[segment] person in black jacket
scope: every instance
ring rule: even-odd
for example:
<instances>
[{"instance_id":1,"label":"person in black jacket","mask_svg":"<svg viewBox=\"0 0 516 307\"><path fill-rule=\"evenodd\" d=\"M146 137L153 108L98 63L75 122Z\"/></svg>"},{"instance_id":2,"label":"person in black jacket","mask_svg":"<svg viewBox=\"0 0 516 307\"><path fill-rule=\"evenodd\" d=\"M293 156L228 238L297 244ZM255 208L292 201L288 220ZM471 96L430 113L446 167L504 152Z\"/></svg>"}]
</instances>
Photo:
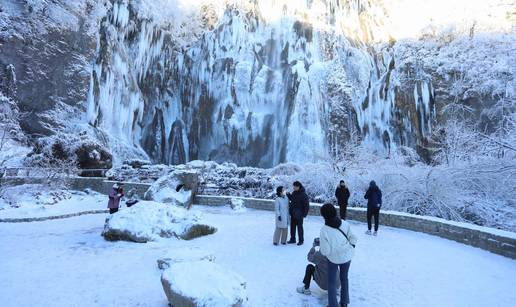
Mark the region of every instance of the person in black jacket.
<instances>
[{"instance_id":1,"label":"person in black jacket","mask_svg":"<svg viewBox=\"0 0 516 307\"><path fill-rule=\"evenodd\" d=\"M378 186L376 185L375 181L371 181L368 189L364 197L364 198L368 200L367 209L367 215L368 229L366 234L371 234L371 221L374 216L375 226L373 235L377 235L378 228L379 224L379 214L382 203L382 193Z\"/></svg>"},{"instance_id":2,"label":"person in black jacket","mask_svg":"<svg viewBox=\"0 0 516 307\"><path fill-rule=\"evenodd\" d=\"M349 190L345 184L344 180L341 180L338 187L336 188L335 193L335 197L336 197L339 208L340 214L340 218L344 220L346 219L346 214L348 203L349 197L350 199L350 194Z\"/></svg>"},{"instance_id":3,"label":"person in black jacket","mask_svg":"<svg viewBox=\"0 0 516 307\"><path fill-rule=\"evenodd\" d=\"M294 190L292 194L288 193L287 195L290 201L289 212L291 219L291 226L290 230L291 234L290 239L288 242L290 244L296 243L296 236L295 232L297 226L298 237L299 235L299 240L297 245L302 245L304 241L303 219L308 215L309 207L309 201L305 189L299 181L295 181L293 184L293 188Z\"/></svg>"}]
</instances>

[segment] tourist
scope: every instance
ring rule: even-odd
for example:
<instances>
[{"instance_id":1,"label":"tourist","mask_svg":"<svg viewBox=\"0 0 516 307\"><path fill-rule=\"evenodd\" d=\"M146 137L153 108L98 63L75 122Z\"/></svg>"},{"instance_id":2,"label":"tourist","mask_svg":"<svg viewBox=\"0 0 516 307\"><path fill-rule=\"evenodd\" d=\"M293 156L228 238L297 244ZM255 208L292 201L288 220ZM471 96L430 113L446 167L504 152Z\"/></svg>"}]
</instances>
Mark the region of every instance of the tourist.
<instances>
[{"instance_id":1,"label":"tourist","mask_svg":"<svg viewBox=\"0 0 516 307\"><path fill-rule=\"evenodd\" d=\"M120 204L120 200L124 195L124 188L123 190L124 185L115 183L112 187L112 189L109 194L109 197L108 206L110 214L113 214L117 212L119 208Z\"/></svg>"},{"instance_id":2,"label":"tourist","mask_svg":"<svg viewBox=\"0 0 516 307\"><path fill-rule=\"evenodd\" d=\"M310 287L310 283L312 278L320 288L324 290L328 290L328 259L320 253L322 252L315 248L320 246L320 242L319 238L315 238L312 247L309 252L307 256L308 261L312 262L306 266L305 275L303 281L303 286L297 288L297 292L304 294L309 295L311 294ZM339 288L340 286L340 280L336 280L336 287Z\"/></svg>"},{"instance_id":3,"label":"tourist","mask_svg":"<svg viewBox=\"0 0 516 307\"><path fill-rule=\"evenodd\" d=\"M287 195L290 201L289 214L290 212L291 220L290 230L291 232L290 237L289 244L293 244L296 243L296 227L299 239L297 245L302 245L304 241L303 219L308 215L309 209L309 202L308 197L303 186L298 180L293 183L293 194L287 193Z\"/></svg>"},{"instance_id":4,"label":"tourist","mask_svg":"<svg viewBox=\"0 0 516 307\"><path fill-rule=\"evenodd\" d=\"M366 234L370 235L372 226L372 219L374 216L374 231L373 235L377 235L378 228L379 224L379 216L380 210L382 203L382 193L378 186L376 185L375 181L371 181L368 189L364 197L364 198L368 200L367 207L367 217L368 229Z\"/></svg>"},{"instance_id":5,"label":"tourist","mask_svg":"<svg viewBox=\"0 0 516 307\"><path fill-rule=\"evenodd\" d=\"M275 211L275 217L276 227L273 238L273 244L278 245L281 236L281 244L285 245L287 237L288 229L288 223L289 215L288 217L289 207L289 201L285 194L284 186L280 186L276 188Z\"/></svg>"},{"instance_id":6,"label":"tourist","mask_svg":"<svg viewBox=\"0 0 516 307\"><path fill-rule=\"evenodd\" d=\"M346 214L348 203L350 197L350 193L349 190L345 184L344 180L341 180L338 187L336 188L335 193L335 197L336 197L339 208L340 214L340 218L344 220L346 219Z\"/></svg>"},{"instance_id":7,"label":"tourist","mask_svg":"<svg viewBox=\"0 0 516 307\"><path fill-rule=\"evenodd\" d=\"M354 250L357 239L354 235L351 230L350 224L346 221L341 220L337 215L336 208L331 204L325 204L321 207L320 211L325 221L325 225L321 228L320 235L320 253L328 259L328 295L329 307L337 307L337 272L339 271L339 277L341 285L340 298L340 307L346 307L349 303L348 274L351 261L354 254Z\"/></svg>"}]
</instances>

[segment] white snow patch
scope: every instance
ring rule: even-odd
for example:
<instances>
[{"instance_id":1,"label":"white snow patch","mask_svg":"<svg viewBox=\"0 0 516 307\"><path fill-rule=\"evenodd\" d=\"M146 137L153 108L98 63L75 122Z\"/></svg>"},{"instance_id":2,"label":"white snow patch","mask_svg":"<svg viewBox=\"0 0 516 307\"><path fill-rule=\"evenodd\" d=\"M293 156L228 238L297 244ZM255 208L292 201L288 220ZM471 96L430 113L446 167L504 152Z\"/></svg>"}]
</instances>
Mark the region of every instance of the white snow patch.
<instances>
[{"instance_id":1,"label":"white snow patch","mask_svg":"<svg viewBox=\"0 0 516 307\"><path fill-rule=\"evenodd\" d=\"M24 184L24 185L5 187L0 192L0 218L15 218L38 217L52 216L79 212L93 210L105 209L107 205L107 197L95 192L89 192L71 191L59 189L52 189L43 184Z\"/></svg>"},{"instance_id":2,"label":"white snow patch","mask_svg":"<svg viewBox=\"0 0 516 307\"><path fill-rule=\"evenodd\" d=\"M90 307L95 306L166 306L167 302L159 279L162 272L155 267L156 259L169 255L179 249L198 248L210 251L216 258L216 262L246 279L249 304L253 306L296 306L313 307L327 305L327 293L318 289L315 284L311 287L312 297L297 294L295 288L300 285L307 262L306 257L310 246L275 246L271 244L275 224L274 213L249 209L243 218L226 207L194 206L190 212L203 212L205 220L219 229L216 234L190 241L178 240L162 240L145 244L115 243L106 241L99 236L100 228L105 219L104 215L84 216L57 221L16 224L0 223L0 253L5 261L0 261L0 296L5 307L16 306ZM413 307L462 307L511 306L516 299L516 294L512 288L516 281L516 262L511 259L445 239L406 230L380 226L379 237L365 236L366 224L353 222L351 226L359 241L349 274L351 307L385 307L390 306ZM321 217L308 216L304 223L306 243L318 236L323 221ZM113 291L113 284L124 293Z\"/></svg>"}]
</instances>

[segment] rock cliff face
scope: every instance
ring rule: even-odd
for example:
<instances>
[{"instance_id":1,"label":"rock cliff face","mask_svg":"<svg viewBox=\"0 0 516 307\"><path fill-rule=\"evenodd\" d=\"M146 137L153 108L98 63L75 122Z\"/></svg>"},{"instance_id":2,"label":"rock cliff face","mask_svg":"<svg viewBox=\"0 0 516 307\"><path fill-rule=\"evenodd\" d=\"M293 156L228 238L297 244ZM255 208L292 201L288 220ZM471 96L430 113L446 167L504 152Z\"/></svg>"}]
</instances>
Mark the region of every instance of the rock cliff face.
<instances>
[{"instance_id":1,"label":"rock cliff face","mask_svg":"<svg viewBox=\"0 0 516 307\"><path fill-rule=\"evenodd\" d=\"M400 146L414 147L424 157L430 155L431 137L435 130L447 117L447 107L453 104L473 109L468 115L477 125L491 129L497 119L493 109L501 99L514 105L514 75L515 59L508 54L514 47L514 31L476 35L474 22L469 36L458 34L443 39L441 34L430 33L421 39L394 39L389 31L389 1L330 0L283 1L259 0L219 2L205 0L202 4L174 5L182 1L100 0L23 2L11 0L1 6L0 66L13 65L17 76L18 102L21 111L31 111L21 125L27 133L48 135L70 126L67 114L73 114L77 122L107 144L116 156L147 156L155 162L177 164L196 159L234 162L240 165L270 167L286 161L312 162L341 154L350 143L362 142L378 153L386 155Z\"/></svg>"},{"instance_id":2,"label":"rock cliff face","mask_svg":"<svg viewBox=\"0 0 516 307\"><path fill-rule=\"evenodd\" d=\"M5 0L0 5L0 79L8 78L7 68L11 67L16 77L17 94L16 98L20 111L26 114L20 123L26 133L34 136L49 135L58 131L67 125L66 120L78 110L84 112L90 78L91 64L95 57L96 43L98 4L92 0L66 1L37 1Z\"/></svg>"}]
</instances>

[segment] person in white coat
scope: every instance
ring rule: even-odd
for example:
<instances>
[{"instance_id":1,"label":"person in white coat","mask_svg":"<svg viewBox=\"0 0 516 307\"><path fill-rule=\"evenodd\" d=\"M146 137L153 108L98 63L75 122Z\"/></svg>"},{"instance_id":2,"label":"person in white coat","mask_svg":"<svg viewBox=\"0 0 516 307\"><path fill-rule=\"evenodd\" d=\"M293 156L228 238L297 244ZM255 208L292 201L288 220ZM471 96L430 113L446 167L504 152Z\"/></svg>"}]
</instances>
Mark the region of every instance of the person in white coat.
<instances>
[{"instance_id":1,"label":"person in white coat","mask_svg":"<svg viewBox=\"0 0 516 307\"><path fill-rule=\"evenodd\" d=\"M285 245L287 237L288 229L289 207L289 200L287 196L286 198L284 187L280 186L276 189L275 210L275 217L276 227L273 238L273 244L278 245L281 236L281 244Z\"/></svg>"},{"instance_id":2,"label":"person in white coat","mask_svg":"<svg viewBox=\"0 0 516 307\"><path fill-rule=\"evenodd\" d=\"M339 277L341 282L340 307L347 307L349 303L348 274L351 261L353 257L357 238L352 231L349 223L340 219L337 215L337 209L331 204L325 204L321 207L320 211L325 221L325 225L321 228L320 235L320 251L322 255L328 258L328 295L329 307L338 307L336 294L337 290L336 277L337 279L337 271L340 271Z\"/></svg>"}]
</instances>

